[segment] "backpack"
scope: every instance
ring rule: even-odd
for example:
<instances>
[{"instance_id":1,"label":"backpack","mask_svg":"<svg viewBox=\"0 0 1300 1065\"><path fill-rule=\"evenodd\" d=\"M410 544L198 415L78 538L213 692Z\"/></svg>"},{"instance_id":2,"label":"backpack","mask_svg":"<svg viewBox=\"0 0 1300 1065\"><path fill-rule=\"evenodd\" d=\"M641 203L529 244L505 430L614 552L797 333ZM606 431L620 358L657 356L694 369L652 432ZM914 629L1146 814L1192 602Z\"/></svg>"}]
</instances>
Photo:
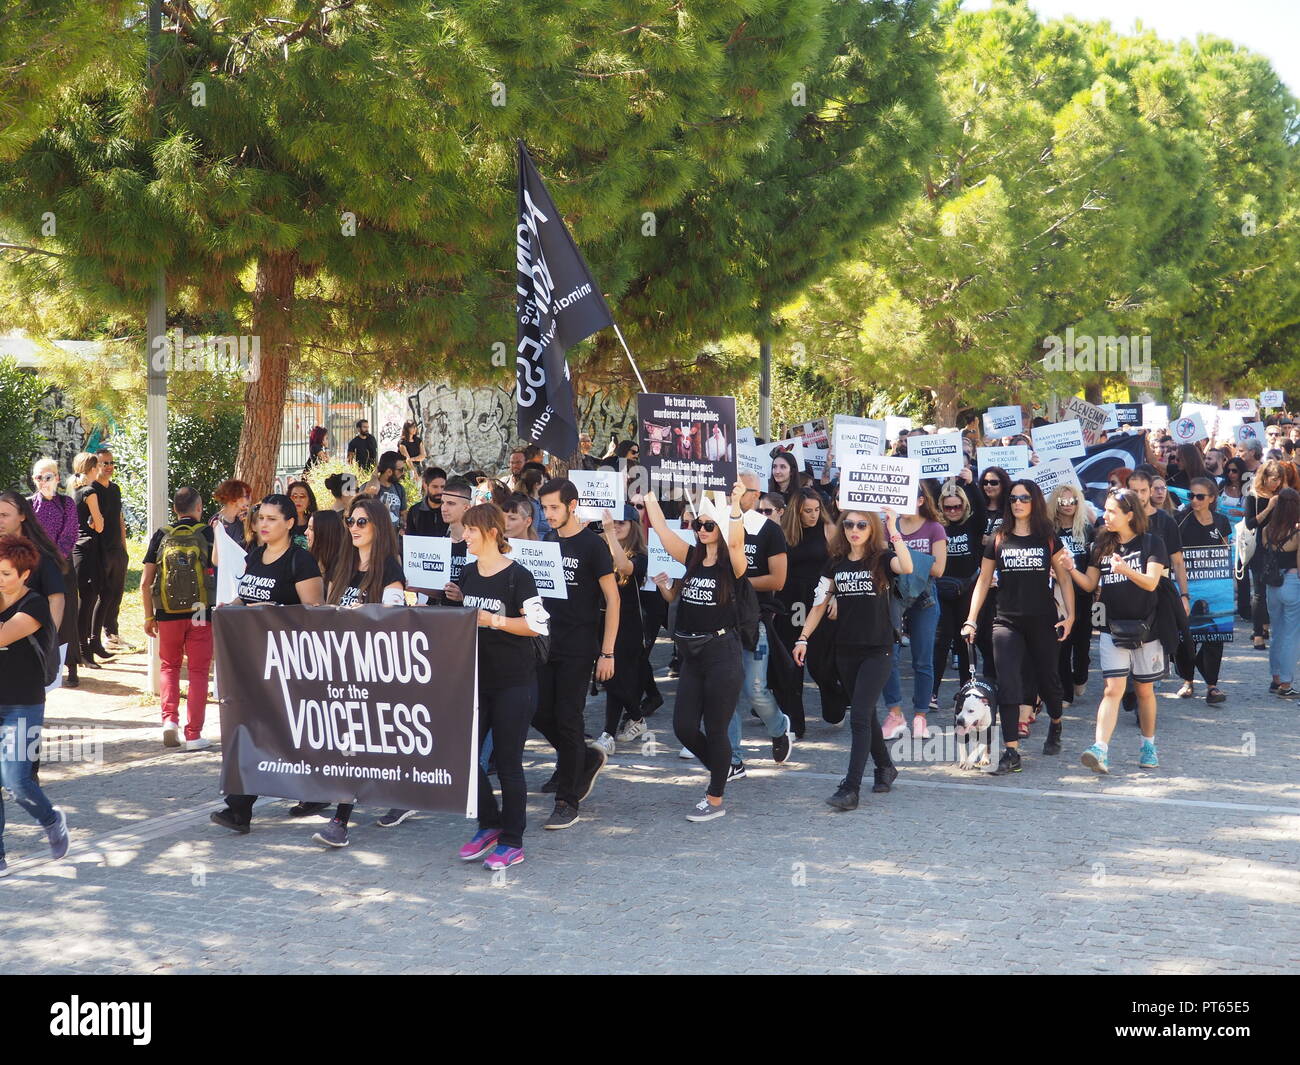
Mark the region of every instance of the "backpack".
<instances>
[{"instance_id":1,"label":"backpack","mask_svg":"<svg viewBox=\"0 0 1300 1065\"><path fill-rule=\"evenodd\" d=\"M549 660L550 642L550 636L533 635L526 638L531 645L534 655L535 665L539 667L546 664ZM521 565L512 561L512 565L509 569L507 580L507 586L508 594L512 600L516 598L515 587L516 568Z\"/></svg>"},{"instance_id":2,"label":"backpack","mask_svg":"<svg viewBox=\"0 0 1300 1065\"><path fill-rule=\"evenodd\" d=\"M43 626L38 632L29 634L26 638L42 667L44 688L48 688L58 680L62 663L60 659L57 629L52 626ZM44 598L30 591L19 604L20 609L30 598L37 599Z\"/></svg>"},{"instance_id":3,"label":"backpack","mask_svg":"<svg viewBox=\"0 0 1300 1065\"><path fill-rule=\"evenodd\" d=\"M152 589L155 608L170 614L191 614L198 607L207 609L214 605L216 578L211 561L211 545L204 534L206 527L202 522L189 525L176 525L165 530L158 548L158 569Z\"/></svg>"}]
</instances>

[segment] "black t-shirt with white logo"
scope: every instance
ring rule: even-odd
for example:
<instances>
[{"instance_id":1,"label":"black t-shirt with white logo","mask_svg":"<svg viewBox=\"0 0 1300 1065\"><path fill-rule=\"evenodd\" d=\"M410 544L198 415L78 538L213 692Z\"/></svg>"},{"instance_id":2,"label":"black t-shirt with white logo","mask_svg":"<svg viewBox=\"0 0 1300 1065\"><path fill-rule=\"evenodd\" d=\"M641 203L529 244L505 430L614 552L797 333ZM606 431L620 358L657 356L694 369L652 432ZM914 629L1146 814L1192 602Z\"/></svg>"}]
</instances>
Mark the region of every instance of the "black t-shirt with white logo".
<instances>
[{"instance_id":1,"label":"black t-shirt with white logo","mask_svg":"<svg viewBox=\"0 0 1300 1065\"><path fill-rule=\"evenodd\" d=\"M321 576L317 562L308 551L292 543L286 552L272 563L264 563L265 544L256 546L247 554L245 572L238 582L238 596L245 604L271 603L282 605L297 605L301 602L295 586L300 582Z\"/></svg>"},{"instance_id":2,"label":"black t-shirt with white logo","mask_svg":"<svg viewBox=\"0 0 1300 1065\"><path fill-rule=\"evenodd\" d=\"M1010 617L1049 618L1055 621L1057 612L1051 585L1051 559L1062 546L1056 537L1023 536L1007 533L998 540L991 540L984 550L983 558L995 560L998 585L997 613Z\"/></svg>"},{"instance_id":3,"label":"black t-shirt with white logo","mask_svg":"<svg viewBox=\"0 0 1300 1065\"><path fill-rule=\"evenodd\" d=\"M338 606L350 607L364 602L360 590L366 571L358 570L353 573L347 586L341 595ZM394 557L390 557L385 562L383 574L383 588L395 583L400 584L404 589L405 585L404 572L400 561Z\"/></svg>"},{"instance_id":4,"label":"black t-shirt with white logo","mask_svg":"<svg viewBox=\"0 0 1300 1065\"><path fill-rule=\"evenodd\" d=\"M509 618L527 617L532 628L539 636L548 634L548 614L538 593L533 576L524 566L513 562L491 577L480 574L477 560L464 566L457 582L463 593L463 607L481 609ZM478 631L478 686L481 691L495 691L533 683L536 671L536 656L528 643L529 638L482 626Z\"/></svg>"},{"instance_id":5,"label":"black t-shirt with white logo","mask_svg":"<svg viewBox=\"0 0 1300 1065\"><path fill-rule=\"evenodd\" d=\"M857 647L888 647L893 645L895 636L890 610L890 589L888 585L894 551L884 552L880 567L886 576L886 587L879 587L874 572L867 559L854 561L846 557L828 560L814 597L814 606L826 601L832 595L837 599L835 645Z\"/></svg>"},{"instance_id":6,"label":"black t-shirt with white logo","mask_svg":"<svg viewBox=\"0 0 1300 1065\"><path fill-rule=\"evenodd\" d=\"M947 559L944 571L945 576L964 580L968 580L979 572L982 553L982 537L985 525L984 514L972 513L971 517L964 522L947 526Z\"/></svg>"},{"instance_id":7,"label":"black t-shirt with white logo","mask_svg":"<svg viewBox=\"0 0 1300 1065\"><path fill-rule=\"evenodd\" d=\"M744 547L747 566L746 576L750 579L770 575L770 560L775 556L786 554L787 544L784 534L779 525L770 520L764 520L757 534L746 533L744 539ZM773 591L755 592L760 603L773 601L776 595Z\"/></svg>"},{"instance_id":8,"label":"black t-shirt with white logo","mask_svg":"<svg viewBox=\"0 0 1300 1065\"><path fill-rule=\"evenodd\" d=\"M1097 567L1100 573L1099 598L1104 607L1103 622L1111 618L1122 620L1145 620L1154 614L1157 602L1157 592L1143 590L1126 575L1112 572L1110 562L1111 554L1101 557L1098 546L1094 545L1089 565ZM1168 553L1161 538L1150 534L1145 534L1120 545L1116 550L1127 564L1140 573L1145 573L1148 562L1154 560L1167 568L1170 562ZM1102 624L1101 631L1108 631L1108 625Z\"/></svg>"},{"instance_id":9,"label":"black t-shirt with white logo","mask_svg":"<svg viewBox=\"0 0 1300 1065\"><path fill-rule=\"evenodd\" d=\"M1061 541L1061 545L1072 555L1076 567L1081 571L1086 569L1095 537L1095 529L1090 525L1085 525L1083 536L1076 536L1071 529L1058 529L1057 534Z\"/></svg>"},{"instance_id":10,"label":"black t-shirt with white logo","mask_svg":"<svg viewBox=\"0 0 1300 1065\"><path fill-rule=\"evenodd\" d=\"M734 571L727 573L723 566L731 566L729 552L722 564L700 565L688 571L683 579L677 613L676 632L683 634L715 633L722 630L734 631L739 623L736 608ZM728 592L721 591L724 585L730 585ZM722 595L728 595L727 602L722 602Z\"/></svg>"},{"instance_id":11,"label":"black t-shirt with white logo","mask_svg":"<svg viewBox=\"0 0 1300 1065\"><path fill-rule=\"evenodd\" d=\"M612 558L607 543L587 527L574 536L561 538L553 529L544 539L560 543L568 599L550 599L551 658L595 659L600 651L600 630L604 598L599 579L613 572Z\"/></svg>"}]
</instances>

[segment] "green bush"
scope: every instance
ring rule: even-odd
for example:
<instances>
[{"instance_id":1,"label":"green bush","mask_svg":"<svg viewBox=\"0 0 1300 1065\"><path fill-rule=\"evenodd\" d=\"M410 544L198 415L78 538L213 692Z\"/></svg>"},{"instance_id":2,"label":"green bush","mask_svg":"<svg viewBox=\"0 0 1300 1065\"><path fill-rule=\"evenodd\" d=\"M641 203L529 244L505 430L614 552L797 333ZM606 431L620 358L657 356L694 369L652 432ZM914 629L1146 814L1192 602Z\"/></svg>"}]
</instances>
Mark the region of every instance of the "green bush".
<instances>
[{"instance_id":1,"label":"green bush","mask_svg":"<svg viewBox=\"0 0 1300 1065\"><path fill-rule=\"evenodd\" d=\"M20 369L11 357L0 358L0 426L5 427L0 434L0 489L12 488L27 494L32 490L29 481L30 466L38 451L41 441L36 428L36 418L43 389L34 375Z\"/></svg>"}]
</instances>

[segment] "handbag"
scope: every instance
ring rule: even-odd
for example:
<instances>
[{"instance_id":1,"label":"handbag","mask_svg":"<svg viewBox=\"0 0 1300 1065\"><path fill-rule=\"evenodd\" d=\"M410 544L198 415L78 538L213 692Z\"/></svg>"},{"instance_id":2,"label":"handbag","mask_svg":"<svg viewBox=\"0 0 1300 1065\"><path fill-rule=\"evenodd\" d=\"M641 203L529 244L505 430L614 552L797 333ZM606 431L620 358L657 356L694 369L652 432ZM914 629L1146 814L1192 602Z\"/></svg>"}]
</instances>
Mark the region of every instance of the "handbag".
<instances>
[{"instance_id":1,"label":"handbag","mask_svg":"<svg viewBox=\"0 0 1300 1065\"><path fill-rule=\"evenodd\" d=\"M1109 619L1108 628L1112 641L1116 647L1124 649L1136 649L1141 647L1152 639L1154 615L1144 619Z\"/></svg>"},{"instance_id":2,"label":"handbag","mask_svg":"<svg viewBox=\"0 0 1300 1065\"><path fill-rule=\"evenodd\" d=\"M1235 525L1235 577L1238 581L1243 579L1247 568L1256 551L1257 545L1257 529L1248 529L1244 518Z\"/></svg>"},{"instance_id":3,"label":"handbag","mask_svg":"<svg viewBox=\"0 0 1300 1065\"><path fill-rule=\"evenodd\" d=\"M942 601L947 602L954 601L960 598L966 586L966 582L959 578L943 576L934 579L938 597Z\"/></svg>"},{"instance_id":4,"label":"handbag","mask_svg":"<svg viewBox=\"0 0 1300 1065\"><path fill-rule=\"evenodd\" d=\"M1266 548L1262 555L1262 560L1259 570L1260 581L1267 586L1276 588L1282 586L1284 580L1281 563L1281 552Z\"/></svg>"}]
</instances>

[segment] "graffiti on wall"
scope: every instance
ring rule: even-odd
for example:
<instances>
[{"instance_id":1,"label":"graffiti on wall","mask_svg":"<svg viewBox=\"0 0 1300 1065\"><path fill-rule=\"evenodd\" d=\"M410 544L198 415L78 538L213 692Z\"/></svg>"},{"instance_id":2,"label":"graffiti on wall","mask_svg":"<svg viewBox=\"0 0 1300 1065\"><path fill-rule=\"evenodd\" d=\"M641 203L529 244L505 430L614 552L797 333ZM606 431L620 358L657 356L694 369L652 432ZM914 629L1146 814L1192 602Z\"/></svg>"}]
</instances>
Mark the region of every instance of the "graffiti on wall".
<instances>
[{"instance_id":1,"label":"graffiti on wall","mask_svg":"<svg viewBox=\"0 0 1300 1065\"><path fill-rule=\"evenodd\" d=\"M36 418L36 428L41 437L40 455L55 458L63 475L70 473L73 458L84 448L85 430L79 415L68 409L66 397L60 389L51 386L44 392Z\"/></svg>"},{"instance_id":2,"label":"graffiti on wall","mask_svg":"<svg viewBox=\"0 0 1300 1065\"><path fill-rule=\"evenodd\" d=\"M411 414L421 426L427 462L455 472L477 469L494 472L507 466L510 451L518 439L515 427L516 408L513 391L491 386L474 388L453 386L447 383L428 383L408 398ZM612 433L623 439L630 436L635 423L635 397L603 392L578 398L579 425L592 436L597 453L603 454Z\"/></svg>"}]
</instances>

